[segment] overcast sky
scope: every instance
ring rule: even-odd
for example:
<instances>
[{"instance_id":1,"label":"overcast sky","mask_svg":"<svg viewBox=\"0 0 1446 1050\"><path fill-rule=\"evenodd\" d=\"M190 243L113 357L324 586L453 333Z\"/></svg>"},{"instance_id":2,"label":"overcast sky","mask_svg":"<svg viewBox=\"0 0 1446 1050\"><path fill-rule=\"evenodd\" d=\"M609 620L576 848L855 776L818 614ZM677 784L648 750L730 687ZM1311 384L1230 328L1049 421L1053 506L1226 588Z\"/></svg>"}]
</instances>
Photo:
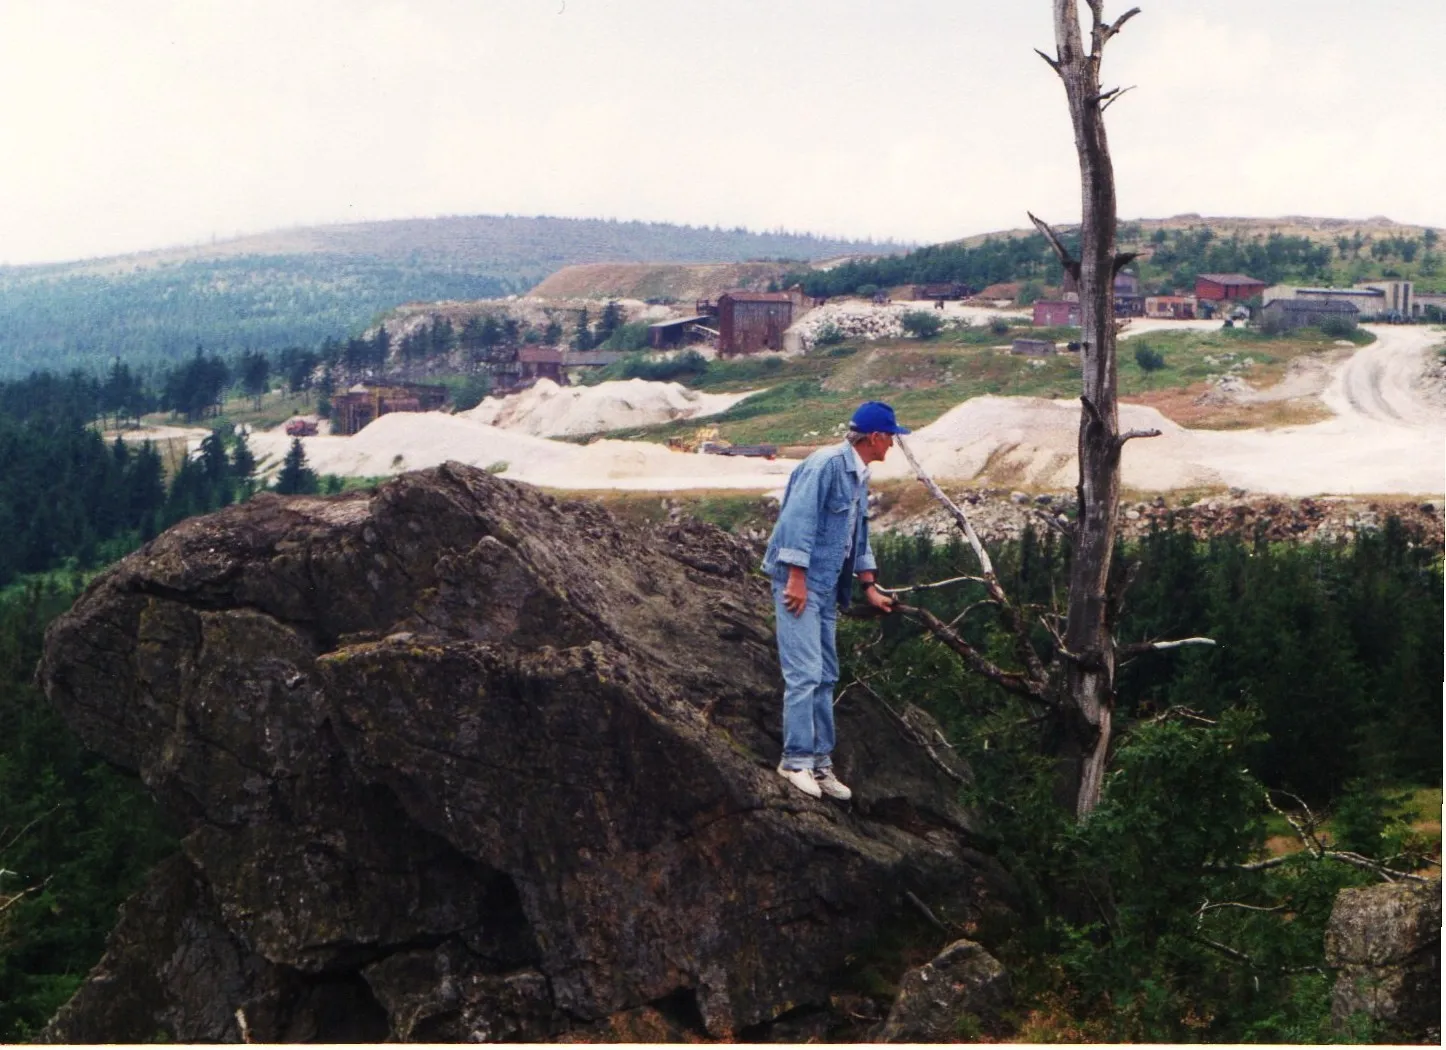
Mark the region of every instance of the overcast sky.
<instances>
[{"instance_id":1,"label":"overcast sky","mask_svg":"<svg viewBox=\"0 0 1446 1050\"><path fill-rule=\"evenodd\" d=\"M502 213L655 220L932 242L1026 224L1026 208L1058 223L1078 220L1078 173L1061 85L1032 49L1054 50L1048 0L0 0L0 263L55 261L194 243L297 225L428 216ZM1139 0L1143 10L1106 51L1105 84L1137 86L1107 113L1123 218L1208 215L1375 217L1446 227L1446 0Z\"/></svg>"}]
</instances>

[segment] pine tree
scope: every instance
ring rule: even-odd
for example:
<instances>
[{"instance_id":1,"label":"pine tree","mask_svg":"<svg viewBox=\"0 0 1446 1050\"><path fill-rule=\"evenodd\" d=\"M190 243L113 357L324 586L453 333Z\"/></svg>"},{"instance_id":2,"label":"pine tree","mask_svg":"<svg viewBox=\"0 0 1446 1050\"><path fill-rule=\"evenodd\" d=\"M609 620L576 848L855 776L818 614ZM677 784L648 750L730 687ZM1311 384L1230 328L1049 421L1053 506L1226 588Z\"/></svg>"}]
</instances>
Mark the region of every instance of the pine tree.
<instances>
[{"instance_id":1,"label":"pine tree","mask_svg":"<svg viewBox=\"0 0 1446 1050\"><path fill-rule=\"evenodd\" d=\"M239 485L244 498L248 498L254 491L254 476L256 465L255 457L244 432L238 432L232 452L231 463L231 474Z\"/></svg>"},{"instance_id":2,"label":"pine tree","mask_svg":"<svg viewBox=\"0 0 1446 1050\"><path fill-rule=\"evenodd\" d=\"M275 491L280 494L299 494L314 493L318 491L318 480L314 472L306 466L306 454L300 438L295 438L286 456L275 486Z\"/></svg>"},{"instance_id":3,"label":"pine tree","mask_svg":"<svg viewBox=\"0 0 1446 1050\"><path fill-rule=\"evenodd\" d=\"M390 354L392 339L384 324L378 328L371 345L372 358L378 370L386 368Z\"/></svg>"},{"instance_id":4,"label":"pine tree","mask_svg":"<svg viewBox=\"0 0 1446 1050\"><path fill-rule=\"evenodd\" d=\"M259 410L261 406L261 399L267 389L270 372L270 362L265 354L257 352L246 352L241 359L241 379L244 392L253 398L253 407Z\"/></svg>"},{"instance_id":5,"label":"pine tree","mask_svg":"<svg viewBox=\"0 0 1446 1050\"><path fill-rule=\"evenodd\" d=\"M572 341L572 348L577 351L586 351L592 348L592 338L589 326L588 310L584 307L580 312L579 317Z\"/></svg>"}]
</instances>

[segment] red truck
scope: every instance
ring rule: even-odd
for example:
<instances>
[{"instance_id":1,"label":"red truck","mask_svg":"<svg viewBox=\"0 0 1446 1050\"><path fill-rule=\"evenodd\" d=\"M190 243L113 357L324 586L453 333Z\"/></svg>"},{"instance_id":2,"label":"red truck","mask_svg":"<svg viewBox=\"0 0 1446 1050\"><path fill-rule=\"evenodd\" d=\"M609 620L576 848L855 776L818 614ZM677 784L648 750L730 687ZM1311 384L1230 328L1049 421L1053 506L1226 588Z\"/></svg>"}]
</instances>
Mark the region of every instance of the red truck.
<instances>
[{"instance_id":1,"label":"red truck","mask_svg":"<svg viewBox=\"0 0 1446 1050\"><path fill-rule=\"evenodd\" d=\"M297 437L306 436L315 436L318 432L317 423L300 417L296 417L288 421L285 426L285 433L289 436Z\"/></svg>"}]
</instances>

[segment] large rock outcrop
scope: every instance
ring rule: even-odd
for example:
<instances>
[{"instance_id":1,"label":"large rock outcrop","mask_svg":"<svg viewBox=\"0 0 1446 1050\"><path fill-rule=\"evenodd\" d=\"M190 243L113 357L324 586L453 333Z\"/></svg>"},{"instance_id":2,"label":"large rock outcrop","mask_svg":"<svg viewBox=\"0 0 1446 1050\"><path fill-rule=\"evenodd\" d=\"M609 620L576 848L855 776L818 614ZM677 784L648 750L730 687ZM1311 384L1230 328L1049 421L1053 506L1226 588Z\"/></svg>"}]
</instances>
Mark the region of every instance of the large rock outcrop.
<instances>
[{"instance_id":1,"label":"large rock outcrop","mask_svg":"<svg viewBox=\"0 0 1446 1050\"><path fill-rule=\"evenodd\" d=\"M1339 970L1332 997L1332 1020L1338 1028L1346 1029L1353 1014L1362 1014L1381 1025L1382 1034L1393 1041L1440 1044L1442 883L1437 880L1426 882L1398 882L1342 890L1337 897L1325 936L1326 961Z\"/></svg>"},{"instance_id":2,"label":"large rock outcrop","mask_svg":"<svg viewBox=\"0 0 1446 1050\"><path fill-rule=\"evenodd\" d=\"M127 904L105 958L47 1033L61 1041L233 1040L614 1038L639 1018L693 1019L712 1036L765 1035L772 1018L828 999L828 980L851 952L897 916L907 890L959 922L1007 890L996 866L973 848L954 785L878 708L851 697L840 705L839 769L857 791L852 806L808 800L777 778L778 684L766 585L753 571L754 552L720 531L697 523L628 527L597 506L562 500L452 463L363 492L323 499L264 497L176 527L99 578L49 633L39 680L88 745L138 774L182 826L184 851Z\"/></svg>"}]
</instances>

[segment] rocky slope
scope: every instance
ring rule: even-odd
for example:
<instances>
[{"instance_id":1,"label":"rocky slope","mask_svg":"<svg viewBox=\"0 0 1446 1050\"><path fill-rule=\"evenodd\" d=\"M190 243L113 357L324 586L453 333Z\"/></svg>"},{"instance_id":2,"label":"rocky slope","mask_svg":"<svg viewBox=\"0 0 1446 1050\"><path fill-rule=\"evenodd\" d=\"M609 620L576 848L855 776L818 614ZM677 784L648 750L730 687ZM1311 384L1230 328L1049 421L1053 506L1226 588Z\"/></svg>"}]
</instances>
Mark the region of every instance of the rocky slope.
<instances>
[{"instance_id":1,"label":"rocky slope","mask_svg":"<svg viewBox=\"0 0 1446 1050\"><path fill-rule=\"evenodd\" d=\"M126 905L105 957L46 1034L53 1041L621 1038L625 1033L770 1038L775 1018L823 1008L845 958L898 918L909 894L949 922L969 922L1009 893L996 867L971 846L970 816L955 805L955 783L909 742L887 712L854 699L841 703L838 766L857 791L850 807L805 799L777 778L778 675L767 617L770 604L748 547L697 522L628 527L594 505L562 502L471 468L452 464L398 478L377 491L324 499L267 497L177 526L103 575L49 632L39 680L88 745L138 774L182 825L184 850ZM675 1028L638 1022L667 1015Z\"/></svg>"}]
</instances>

